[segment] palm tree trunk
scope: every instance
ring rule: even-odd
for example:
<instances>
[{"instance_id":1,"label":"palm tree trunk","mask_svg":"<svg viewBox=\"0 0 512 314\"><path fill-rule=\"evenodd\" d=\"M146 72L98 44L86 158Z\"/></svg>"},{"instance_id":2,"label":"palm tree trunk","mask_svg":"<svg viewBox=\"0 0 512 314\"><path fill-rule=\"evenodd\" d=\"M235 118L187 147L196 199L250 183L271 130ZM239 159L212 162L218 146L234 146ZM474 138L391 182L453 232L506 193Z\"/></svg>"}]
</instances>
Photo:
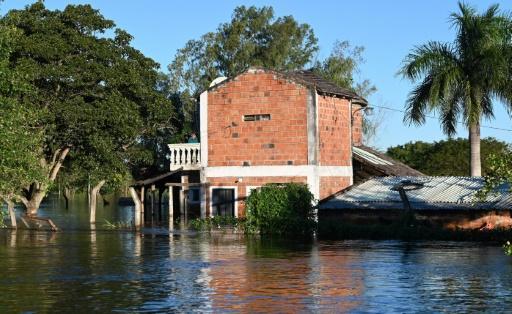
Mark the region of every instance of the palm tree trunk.
<instances>
[{"instance_id":1,"label":"palm tree trunk","mask_svg":"<svg viewBox=\"0 0 512 314\"><path fill-rule=\"evenodd\" d=\"M469 130L470 154L470 172L472 177L481 176L481 166L480 143L480 124L481 123L477 122L470 125Z\"/></svg>"}]
</instances>

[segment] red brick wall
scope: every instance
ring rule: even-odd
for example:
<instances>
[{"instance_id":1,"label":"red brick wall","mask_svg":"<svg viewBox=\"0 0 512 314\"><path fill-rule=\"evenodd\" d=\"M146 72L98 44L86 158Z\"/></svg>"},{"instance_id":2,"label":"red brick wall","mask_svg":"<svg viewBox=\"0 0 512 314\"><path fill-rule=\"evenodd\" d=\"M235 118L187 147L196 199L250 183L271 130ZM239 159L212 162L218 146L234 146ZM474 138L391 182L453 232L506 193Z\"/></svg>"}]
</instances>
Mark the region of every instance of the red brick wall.
<instances>
[{"instance_id":1,"label":"red brick wall","mask_svg":"<svg viewBox=\"0 0 512 314\"><path fill-rule=\"evenodd\" d=\"M307 165L307 99L308 89L285 79L279 77L272 73L257 70L248 72L240 75L233 80L220 86L208 92L208 166L242 166L244 161L248 161L252 165L287 165L289 160L294 165ZM271 121L243 121L243 116L251 114L271 114Z\"/></svg>"},{"instance_id":2,"label":"red brick wall","mask_svg":"<svg viewBox=\"0 0 512 314\"><path fill-rule=\"evenodd\" d=\"M216 187L221 186L232 187L236 186L238 190L238 195L234 196L241 201L238 202L238 216L245 216L245 203L244 201L247 196L247 187L258 186L262 186L269 183L287 183L291 182L300 183L307 183L307 177L275 177L243 177L241 182L235 182L239 179L235 177L208 178L209 185L207 195L207 215L210 215L210 187Z\"/></svg>"},{"instance_id":3,"label":"red brick wall","mask_svg":"<svg viewBox=\"0 0 512 314\"><path fill-rule=\"evenodd\" d=\"M331 195L349 186L350 186L350 177L320 177L320 199L322 199Z\"/></svg>"},{"instance_id":4,"label":"red brick wall","mask_svg":"<svg viewBox=\"0 0 512 314\"><path fill-rule=\"evenodd\" d=\"M348 99L335 98L318 95L318 116L319 138L319 165L326 166L351 166L351 150L350 127L350 107Z\"/></svg>"},{"instance_id":5,"label":"red brick wall","mask_svg":"<svg viewBox=\"0 0 512 314\"><path fill-rule=\"evenodd\" d=\"M353 115L352 113L353 118L352 131L352 137L353 145L358 146L362 145L363 143L362 120L363 122L362 110L358 110L362 107L358 105L353 105L352 109Z\"/></svg>"}]
</instances>

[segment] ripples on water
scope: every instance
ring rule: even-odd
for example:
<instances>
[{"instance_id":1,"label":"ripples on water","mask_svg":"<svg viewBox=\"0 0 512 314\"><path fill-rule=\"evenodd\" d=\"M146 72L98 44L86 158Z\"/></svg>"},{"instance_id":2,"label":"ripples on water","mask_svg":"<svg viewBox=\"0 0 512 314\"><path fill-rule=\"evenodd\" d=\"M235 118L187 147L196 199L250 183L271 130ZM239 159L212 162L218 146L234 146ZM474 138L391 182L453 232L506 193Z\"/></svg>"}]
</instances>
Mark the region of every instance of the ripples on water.
<instances>
[{"instance_id":1,"label":"ripples on water","mask_svg":"<svg viewBox=\"0 0 512 314\"><path fill-rule=\"evenodd\" d=\"M96 231L66 231L55 233L2 230L0 234L0 312L130 312L323 312L385 313L390 312L508 312L512 305L512 258L505 256L499 246L487 246L475 243L372 241L344 241L303 243L248 239L231 235L204 236L185 233L172 236L138 235L133 233Z\"/></svg>"}]
</instances>

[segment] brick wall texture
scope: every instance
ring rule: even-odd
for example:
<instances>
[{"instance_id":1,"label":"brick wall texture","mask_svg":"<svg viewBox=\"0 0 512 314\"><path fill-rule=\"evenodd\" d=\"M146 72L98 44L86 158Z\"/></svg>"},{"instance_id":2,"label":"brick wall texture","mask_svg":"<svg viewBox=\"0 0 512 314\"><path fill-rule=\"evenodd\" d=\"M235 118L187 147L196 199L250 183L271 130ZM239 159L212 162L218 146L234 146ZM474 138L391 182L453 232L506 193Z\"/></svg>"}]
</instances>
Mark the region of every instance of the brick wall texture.
<instances>
[{"instance_id":1,"label":"brick wall texture","mask_svg":"<svg viewBox=\"0 0 512 314\"><path fill-rule=\"evenodd\" d=\"M328 166L351 166L351 150L350 127L350 106L348 100L338 98L322 96L318 95L318 117L319 139L319 165Z\"/></svg>"},{"instance_id":2,"label":"brick wall texture","mask_svg":"<svg viewBox=\"0 0 512 314\"><path fill-rule=\"evenodd\" d=\"M242 166L244 162L248 162L252 165L307 165L307 123L306 102L308 89L291 81L277 77L274 73L258 72L247 72L238 76L231 81L221 85L208 93L208 166ZM268 121L243 121L243 115L270 114L272 119Z\"/></svg>"}]
</instances>

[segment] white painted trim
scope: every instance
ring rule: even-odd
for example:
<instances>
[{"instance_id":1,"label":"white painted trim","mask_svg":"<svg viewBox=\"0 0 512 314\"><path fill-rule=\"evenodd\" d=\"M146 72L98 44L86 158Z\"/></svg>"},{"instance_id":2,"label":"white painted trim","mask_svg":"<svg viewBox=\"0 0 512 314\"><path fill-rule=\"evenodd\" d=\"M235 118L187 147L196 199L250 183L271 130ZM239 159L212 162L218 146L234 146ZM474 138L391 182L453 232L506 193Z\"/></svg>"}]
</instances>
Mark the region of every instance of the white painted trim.
<instances>
[{"instance_id":1,"label":"white painted trim","mask_svg":"<svg viewBox=\"0 0 512 314\"><path fill-rule=\"evenodd\" d=\"M234 216L238 218L238 205L239 201L237 199L239 198L238 193L238 187L236 186L210 186L209 190L210 202L209 200L210 213L210 217L213 217L213 189L234 189L234 198L235 196L234 205Z\"/></svg>"},{"instance_id":2,"label":"white painted trim","mask_svg":"<svg viewBox=\"0 0 512 314\"><path fill-rule=\"evenodd\" d=\"M245 196L248 197L250 196L250 191L251 193L253 189L254 190L262 187L260 186L246 186L246 191Z\"/></svg>"},{"instance_id":3,"label":"white painted trim","mask_svg":"<svg viewBox=\"0 0 512 314\"><path fill-rule=\"evenodd\" d=\"M352 176L352 166L326 166L304 165L297 166L289 165L280 165L278 166L230 166L206 167L204 170L205 177L266 177L285 176L292 177L301 176L305 177L313 175L317 172L319 176Z\"/></svg>"},{"instance_id":4,"label":"white painted trim","mask_svg":"<svg viewBox=\"0 0 512 314\"><path fill-rule=\"evenodd\" d=\"M200 94L200 151L201 167L207 167L208 159L208 91L204 91L204 92Z\"/></svg>"}]
</instances>

